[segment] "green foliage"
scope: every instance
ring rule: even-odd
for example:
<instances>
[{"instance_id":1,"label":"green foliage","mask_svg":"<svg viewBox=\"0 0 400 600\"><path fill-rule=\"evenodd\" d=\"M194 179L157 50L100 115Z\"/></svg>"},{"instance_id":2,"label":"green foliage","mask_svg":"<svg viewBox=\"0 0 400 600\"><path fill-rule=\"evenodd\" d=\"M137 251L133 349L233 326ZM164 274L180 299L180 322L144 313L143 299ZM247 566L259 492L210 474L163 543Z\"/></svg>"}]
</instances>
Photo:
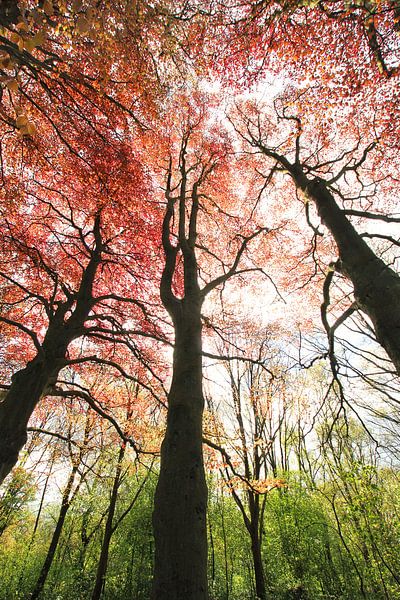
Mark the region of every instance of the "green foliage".
<instances>
[{"instance_id":1,"label":"green foliage","mask_svg":"<svg viewBox=\"0 0 400 600\"><path fill-rule=\"evenodd\" d=\"M24 517L24 511L27 505L35 497L35 488L33 475L29 473L22 467L16 467L12 473L9 480L8 485L0 496L0 536L3 535L7 528L21 521Z\"/></svg>"},{"instance_id":2,"label":"green foliage","mask_svg":"<svg viewBox=\"0 0 400 600\"><path fill-rule=\"evenodd\" d=\"M399 583L400 561L397 550L400 542L400 483L397 470L370 463L355 451L357 440L353 430L353 436L335 457L327 450L323 458L325 467L314 481L305 472L280 473L288 485L267 493L263 518L262 554L269 597L280 600L400 600ZM55 560L42 595L43 600L89 600L92 594L116 462L103 462L100 475L91 472L70 507ZM52 495L45 504L37 530L33 535L38 505L31 502L35 489L32 477L17 468L1 496L0 509L4 524L0 549L0 600L26 599L33 588L44 560L59 509L59 501ZM209 476L209 566L210 600L256 600L250 538L239 510L227 488L217 475ZM157 473L152 473L134 505L116 529L111 541L106 583L102 598L106 600L149 599L154 546L152 534L152 503ZM115 521L119 519L129 505L146 473L144 469L136 473L127 460L119 490Z\"/></svg>"}]
</instances>

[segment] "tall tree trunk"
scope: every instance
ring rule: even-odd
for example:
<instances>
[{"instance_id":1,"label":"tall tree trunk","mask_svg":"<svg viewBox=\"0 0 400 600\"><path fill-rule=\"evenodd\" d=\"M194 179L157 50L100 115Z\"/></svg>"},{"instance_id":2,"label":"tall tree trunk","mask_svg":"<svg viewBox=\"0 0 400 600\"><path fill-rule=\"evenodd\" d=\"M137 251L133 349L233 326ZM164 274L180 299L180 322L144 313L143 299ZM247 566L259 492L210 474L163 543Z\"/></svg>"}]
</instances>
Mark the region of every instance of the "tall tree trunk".
<instances>
[{"instance_id":1,"label":"tall tree trunk","mask_svg":"<svg viewBox=\"0 0 400 600\"><path fill-rule=\"evenodd\" d=\"M36 517L31 539L29 544L29 548L34 540L39 523L43 507L46 494L53 468L55 460L56 453L55 448L52 453L50 464L48 470L46 474L46 479L43 488L39 505Z\"/></svg>"},{"instance_id":2,"label":"tall tree trunk","mask_svg":"<svg viewBox=\"0 0 400 600\"><path fill-rule=\"evenodd\" d=\"M202 384L202 331L201 308L206 295L234 275L247 244L263 230L258 230L243 239L230 268L200 289L198 277L199 269L196 254L197 222L200 208L200 189L218 163L214 152L201 158L194 151L188 163L187 157L189 140L197 125L192 125L189 120L182 136L177 168L178 184L173 181L173 160L171 155L166 173L165 195L167 202L162 228L162 243L165 259L160 288L161 299L173 322L175 337L172 380L168 400L167 428L161 451L160 474L155 496L153 518L155 542L155 559L152 600L206 600L208 596L207 583L207 537L206 520L207 494L202 451L202 419L204 407Z\"/></svg>"},{"instance_id":3,"label":"tall tree trunk","mask_svg":"<svg viewBox=\"0 0 400 600\"><path fill-rule=\"evenodd\" d=\"M155 553L155 565L152 600L207 600L207 539L206 522L207 490L204 471L202 447L202 418L204 403L202 384L202 370L200 302L193 302L185 298L180 305L180 313L174 320L176 334L173 365L173 377L168 399L169 403L166 434L162 445L160 474L155 496L153 523L156 548Z\"/></svg>"},{"instance_id":4,"label":"tall tree trunk","mask_svg":"<svg viewBox=\"0 0 400 600\"><path fill-rule=\"evenodd\" d=\"M344 274L353 284L355 298L359 307L372 320L377 340L385 350L392 361L398 373L400 374L400 276L376 255L352 225L345 210L340 208L326 181L318 177L310 178L306 176L297 156L296 162L292 163L284 156L265 146L254 136L251 142L260 149L262 153L276 160L291 176L297 188L303 192L306 197L314 203L321 219L332 235L338 248L340 259L336 265L336 269ZM296 144L300 143L299 136Z\"/></svg>"},{"instance_id":5,"label":"tall tree trunk","mask_svg":"<svg viewBox=\"0 0 400 600\"><path fill-rule=\"evenodd\" d=\"M175 337L172 380L168 398L167 428L161 449L161 460L160 473L154 500L153 523L155 542L155 561L151 600L208 600L207 577L207 530L206 525L207 493L202 450L202 421L204 406L202 383L202 332L201 309L206 292L199 287L196 252L197 222L199 206L198 189L207 170L202 170L200 178L188 187L188 176L191 170L186 163L187 146L191 128L183 137L179 160L180 180L178 197L172 182L172 157L169 162L166 190L167 206L162 228L162 241L165 259L160 288L161 299L173 322ZM177 257L179 252L183 260L183 298L178 298L174 291L174 278L177 273ZM178 202L178 245L174 234L174 207ZM187 210L191 214L187 220Z\"/></svg>"}]
</instances>

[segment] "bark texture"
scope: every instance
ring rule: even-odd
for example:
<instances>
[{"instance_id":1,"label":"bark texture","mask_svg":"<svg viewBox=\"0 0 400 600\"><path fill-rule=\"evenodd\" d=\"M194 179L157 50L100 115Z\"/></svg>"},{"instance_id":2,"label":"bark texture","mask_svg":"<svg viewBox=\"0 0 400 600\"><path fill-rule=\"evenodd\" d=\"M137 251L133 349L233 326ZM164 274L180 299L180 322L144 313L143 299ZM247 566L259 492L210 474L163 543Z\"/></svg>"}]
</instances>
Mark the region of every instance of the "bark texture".
<instances>
[{"instance_id":1,"label":"bark texture","mask_svg":"<svg viewBox=\"0 0 400 600\"><path fill-rule=\"evenodd\" d=\"M155 561L152 600L207 600L207 533L206 522L207 494L202 451L202 420L204 405L202 382L202 326L201 307L207 294L236 274L239 263L248 243L265 230L259 229L243 239L230 266L223 273L200 288L198 276L199 266L196 255L197 222L200 208L200 197L207 197L200 189L218 163L213 150L209 155L194 152L187 158L190 137L197 125L188 124L187 131L183 134L177 168L178 182L173 182L172 156L167 171L165 193L167 204L162 230L162 242L165 258L160 288L161 299L173 322L175 337L172 380L168 398L167 428L161 451L160 474L155 496L153 523L155 539ZM199 245L200 251L208 250Z\"/></svg>"},{"instance_id":2,"label":"bark texture","mask_svg":"<svg viewBox=\"0 0 400 600\"><path fill-rule=\"evenodd\" d=\"M44 346L44 352L39 354L22 369L13 375L10 388L4 400L0 404L0 484L17 462L19 453L27 441L27 424L36 406L44 394L55 381L60 370L65 365L63 361L68 344L63 343L58 336L57 343L58 351L52 343L47 353Z\"/></svg>"},{"instance_id":3,"label":"bark texture","mask_svg":"<svg viewBox=\"0 0 400 600\"><path fill-rule=\"evenodd\" d=\"M207 491L204 472L202 448L202 417L204 402L202 387L201 341L201 328L200 317L190 304L182 307L181 316L176 326L176 335L173 378L169 395L169 405L166 432L161 451L161 464L160 475L156 491L153 523L156 546L155 557L155 573L152 596L153 600L207 600L207 540L206 521Z\"/></svg>"}]
</instances>

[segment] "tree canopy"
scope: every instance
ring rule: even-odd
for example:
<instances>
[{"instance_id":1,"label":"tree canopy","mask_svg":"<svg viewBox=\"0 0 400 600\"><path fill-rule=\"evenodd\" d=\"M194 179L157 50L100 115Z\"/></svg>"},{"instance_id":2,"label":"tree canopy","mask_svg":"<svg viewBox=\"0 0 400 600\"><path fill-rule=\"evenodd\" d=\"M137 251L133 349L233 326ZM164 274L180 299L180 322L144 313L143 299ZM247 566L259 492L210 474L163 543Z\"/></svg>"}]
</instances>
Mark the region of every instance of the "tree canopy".
<instances>
[{"instance_id":1,"label":"tree canopy","mask_svg":"<svg viewBox=\"0 0 400 600\"><path fill-rule=\"evenodd\" d=\"M356 528L361 525L354 490L370 490L383 465L370 465L363 453L358 468L349 428L383 446L387 430L398 425L398 377L400 373L399 183L399 126L400 10L397 0L256 2L104 0L5 0L0 7L0 286L1 381L0 424L0 478L19 488L14 505L7 490L0 504L0 533L14 527L20 507L33 493L20 462L35 463L35 444L43 444L48 470L44 494L61 445L67 474L57 525L29 597L43 595L70 509L96 470L100 479L108 452L115 462L109 504L99 522L106 521L92 599L103 594L112 538L157 473L153 515L155 558L151 597L155 600L208 600L211 530L207 524L207 483L212 493L209 514L219 512L229 493L250 539L255 598L268 598L270 576L263 552L266 505L272 494L281 499L276 511L283 509L295 459L299 470L292 480L324 498L324 517L334 526L360 583L361 597L372 599L340 513L347 502ZM362 538L362 555L396 577L374 538ZM118 518L118 494L132 469L143 478ZM307 598L302 577L304 566L294 570L299 584L291 587L292 598ZM377 509L372 493L368 516L363 532L372 525ZM90 543L82 520L83 549ZM326 535L323 542L329 560L331 542ZM380 572L387 596L391 585ZM357 482L347 480L345 463ZM226 530L222 534L227 562Z\"/></svg>"}]
</instances>

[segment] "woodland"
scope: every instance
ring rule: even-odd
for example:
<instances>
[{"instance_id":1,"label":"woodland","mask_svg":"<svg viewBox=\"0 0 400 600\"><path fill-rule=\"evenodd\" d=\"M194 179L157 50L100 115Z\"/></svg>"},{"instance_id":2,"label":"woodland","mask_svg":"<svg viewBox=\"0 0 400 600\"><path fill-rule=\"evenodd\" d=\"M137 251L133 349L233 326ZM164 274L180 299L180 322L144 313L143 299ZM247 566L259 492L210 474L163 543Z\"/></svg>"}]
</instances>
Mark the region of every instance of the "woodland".
<instances>
[{"instance_id":1,"label":"woodland","mask_svg":"<svg viewBox=\"0 0 400 600\"><path fill-rule=\"evenodd\" d=\"M400 386L399 168L400 164L400 0L0 0L0 600L400 600Z\"/></svg>"}]
</instances>

